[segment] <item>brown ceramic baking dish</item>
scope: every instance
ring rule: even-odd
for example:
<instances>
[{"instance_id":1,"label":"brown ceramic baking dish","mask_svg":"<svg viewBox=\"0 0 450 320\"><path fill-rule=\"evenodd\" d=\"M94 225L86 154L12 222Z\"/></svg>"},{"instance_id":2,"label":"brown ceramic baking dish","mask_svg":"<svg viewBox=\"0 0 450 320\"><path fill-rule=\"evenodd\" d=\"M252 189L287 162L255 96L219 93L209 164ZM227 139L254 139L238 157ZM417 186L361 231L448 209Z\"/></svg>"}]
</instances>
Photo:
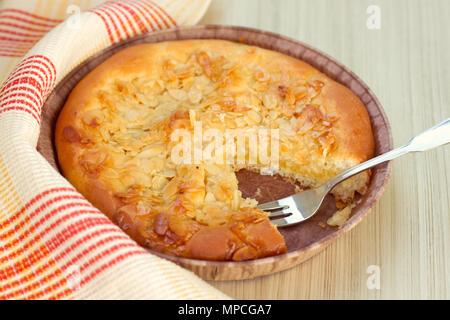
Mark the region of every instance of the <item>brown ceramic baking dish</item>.
<instances>
[{"instance_id":1,"label":"brown ceramic baking dish","mask_svg":"<svg viewBox=\"0 0 450 320\"><path fill-rule=\"evenodd\" d=\"M136 44L188 39L221 39L249 44L276 51L303 60L335 80L351 89L363 102L369 114L375 141L375 155L390 151L393 146L390 128L387 118L378 100L366 85L351 71L327 55L301 42L273 33L249 28L229 26L191 26L140 35L111 46L84 61L64 78L49 95L43 107L41 123L41 131L37 147L39 151L55 169L59 171L54 143L54 127L58 115L72 89L85 75L105 60L122 49ZM280 229L288 248L288 252L282 255L260 259L240 262L229 262L209 261L181 258L153 252L158 255L193 271L201 277L208 280L232 280L252 278L273 273L290 268L310 258L322 250L335 239L347 232L355 226L365 217L381 196L387 184L391 170L391 162L376 166L372 171L372 176L367 193L363 196L355 199L356 204L349 219L342 228L331 227L323 223L337 210L332 196L328 196L324 204L316 215L306 222L293 226ZM240 188L244 197L254 197L261 203L277 199L294 193L294 186L278 177L266 176L247 171L241 171L237 173ZM257 187L261 191L255 196Z\"/></svg>"}]
</instances>

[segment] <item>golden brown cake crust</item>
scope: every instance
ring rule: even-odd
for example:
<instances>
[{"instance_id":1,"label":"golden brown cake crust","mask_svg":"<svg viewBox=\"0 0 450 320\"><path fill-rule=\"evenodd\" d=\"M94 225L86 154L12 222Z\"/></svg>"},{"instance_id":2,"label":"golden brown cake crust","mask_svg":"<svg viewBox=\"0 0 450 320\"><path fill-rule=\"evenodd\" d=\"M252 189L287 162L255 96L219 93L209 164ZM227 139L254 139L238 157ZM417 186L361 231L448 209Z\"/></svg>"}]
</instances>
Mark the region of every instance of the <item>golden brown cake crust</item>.
<instances>
[{"instance_id":1,"label":"golden brown cake crust","mask_svg":"<svg viewBox=\"0 0 450 320\"><path fill-rule=\"evenodd\" d=\"M94 116L90 124L85 121L86 115L99 103L107 104L111 96L130 93L114 80L119 79L126 83L138 79L165 79L164 85L172 83L171 77L177 77L177 88L188 83L185 73L196 72L191 70L178 70L167 64L168 59L183 62L194 60L201 66L202 74L196 78L214 78L215 64L220 59L222 73L230 68L254 66L250 78L258 78L252 84L258 93L252 96L261 97L267 85L271 87L280 104L275 109L295 120L290 122L297 135L306 141L311 138L302 129L314 130L319 126L321 131L314 140L319 146L314 156L323 161L332 162L334 167L315 170L310 177L320 184L347 167L372 158L374 151L374 142L369 117L363 104L349 89L337 83L304 62L273 51L220 40L187 40L179 41L137 45L120 51L93 70L74 88L58 118L55 133L55 139L59 163L65 177L90 201L141 244L162 252L181 256L214 260L245 260L283 253L286 249L282 236L258 210L238 206L239 218L230 218L231 222L219 225L191 222L179 216L172 205L169 213L161 211L154 212L147 205L145 218L141 218L137 204L128 200L118 189L127 187L125 194L130 195L136 190L138 178L132 183L125 184L123 176L117 179L122 183L119 188L103 175L106 170L115 166L115 158L109 154L105 157L102 152L88 152L102 150L98 132L103 125ZM218 77L223 88L233 93L245 90L248 82L247 75L238 69L231 78ZM360 175L360 183L351 190L337 191L336 198L347 200L368 183L369 175ZM169 122L160 125L165 129L174 122L188 120L189 116L180 111L167 117ZM297 177L305 174L297 172L293 165L282 160L280 173ZM173 219L180 225L188 225L187 230L176 234ZM265 99L259 99L259 113L270 115L265 108ZM307 88L304 94L295 91L298 86ZM187 200L181 194L172 203ZM300 103L309 93L308 103ZM314 165L311 159L305 159L310 166ZM269 81L265 80L266 73L272 77ZM243 108L245 115L252 111ZM161 192L167 191L167 180L165 186ZM107 91L113 87L120 91ZM208 192L202 189L202 197ZM160 136L163 141L168 136ZM238 108L232 112L240 112Z\"/></svg>"}]
</instances>

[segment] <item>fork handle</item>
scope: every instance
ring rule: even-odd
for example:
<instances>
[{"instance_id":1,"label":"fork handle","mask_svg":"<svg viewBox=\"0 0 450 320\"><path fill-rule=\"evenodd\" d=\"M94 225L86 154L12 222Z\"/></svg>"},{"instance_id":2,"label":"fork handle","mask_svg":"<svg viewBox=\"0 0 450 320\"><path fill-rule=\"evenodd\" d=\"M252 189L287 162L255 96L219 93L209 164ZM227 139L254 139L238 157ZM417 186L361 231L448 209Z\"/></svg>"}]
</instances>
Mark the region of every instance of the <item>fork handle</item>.
<instances>
[{"instance_id":1,"label":"fork handle","mask_svg":"<svg viewBox=\"0 0 450 320\"><path fill-rule=\"evenodd\" d=\"M357 165L339 174L330 180L325 185L329 192L335 185L352 176L370 168L386 161L392 160L402 155L412 152L420 152L428 150L450 143L450 117L442 122L419 134L409 141L407 144L380 155L367 161Z\"/></svg>"}]
</instances>

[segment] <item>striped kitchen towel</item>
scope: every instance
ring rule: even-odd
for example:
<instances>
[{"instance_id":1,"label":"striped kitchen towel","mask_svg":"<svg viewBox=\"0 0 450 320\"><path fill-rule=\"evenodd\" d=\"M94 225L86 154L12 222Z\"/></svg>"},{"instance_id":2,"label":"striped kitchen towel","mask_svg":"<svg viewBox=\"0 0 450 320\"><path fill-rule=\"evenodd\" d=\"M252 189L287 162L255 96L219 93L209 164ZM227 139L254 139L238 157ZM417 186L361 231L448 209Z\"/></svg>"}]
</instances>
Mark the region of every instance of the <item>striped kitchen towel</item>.
<instances>
[{"instance_id":1,"label":"striped kitchen towel","mask_svg":"<svg viewBox=\"0 0 450 320\"><path fill-rule=\"evenodd\" d=\"M0 90L0 299L210 299L227 297L191 273L172 263L150 254L132 240L77 192L36 150L42 106L48 94L61 79L84 59L114 43L141 33L196 23L205 12L210 0L123 0L106 2L94 0L4 0L0 2L0 79L3 84Z\"/></svg>"}]
</instances>

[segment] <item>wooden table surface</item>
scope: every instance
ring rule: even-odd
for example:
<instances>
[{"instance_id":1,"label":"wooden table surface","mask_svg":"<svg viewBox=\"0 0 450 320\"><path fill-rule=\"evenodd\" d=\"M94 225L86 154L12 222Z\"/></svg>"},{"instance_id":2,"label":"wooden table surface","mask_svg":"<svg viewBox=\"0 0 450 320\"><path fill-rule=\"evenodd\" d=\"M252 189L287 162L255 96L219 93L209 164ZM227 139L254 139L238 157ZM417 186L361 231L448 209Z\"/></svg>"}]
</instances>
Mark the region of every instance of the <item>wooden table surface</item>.
<instances>
[{"instance_id":1,"label":"wooden table surface","mask_svg":"<svg viewBox=\"0 0 450 320\"><path fill-rule=\"evenodd\" d=\"M450 0L444 0L314 0L214 0L200 24L219 24L249 26L282 34L307 43L333 56L360 76L376 94L383 106L391 123L395 147L403 144L416 134L450 116ZM364 221L312 259L292 269L272 275L244 281L209 282L233 298L244 299L450 299L450 145L427 152L410 155L395 160L391 179L383 197ZM376 11L366 12L371 4L379 7L380 29L369 29L366 21L376 19ZM370 284L379 273L379 289Z\"/></svg>"}]
</instances>

